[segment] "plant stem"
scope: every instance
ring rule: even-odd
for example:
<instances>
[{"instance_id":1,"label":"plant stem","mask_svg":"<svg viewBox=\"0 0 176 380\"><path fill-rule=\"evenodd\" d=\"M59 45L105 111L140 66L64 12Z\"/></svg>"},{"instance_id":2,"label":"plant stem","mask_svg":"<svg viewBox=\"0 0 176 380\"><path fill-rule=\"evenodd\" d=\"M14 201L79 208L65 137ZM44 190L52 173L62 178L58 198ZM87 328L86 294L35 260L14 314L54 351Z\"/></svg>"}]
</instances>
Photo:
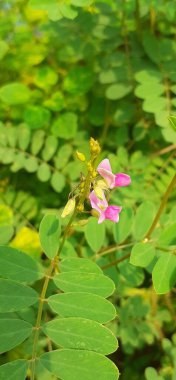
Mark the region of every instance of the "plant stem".
<instances>
[{"instance_id":1,"label":"plant stem","mask_svg":"<svg viewBox=\"0 0 176 380\"><path fill-rule=\"evenodd\" d=\"M109 263L109 264L102 266L101 269L107 269L115 265L117 265L121 262L125 260L130 257L130 253L127 254L120 258L114 261Z\"/></svg>"},{"instance_id":2,"label":"plant stem","mask_svg":"<svg viewBox=\"0 0 176 380\"><path fill-rule=\"evenodd\" d=\"M45 298L49 282L51 278L51 276L57 264L59 256L61 252L65 242L68 232L73 221L77 213L77 210L75 210L69 221L67 225L60 244L57 255L51 262L49 267L46 273L42 290L39 299L39 304L37 317L36 324L34 328L35 332L34 333L34 339L32 355L31 362L31 380L35 380L35 367L36 361L37 347L40 329L43 310L43 305L45 301Z\"/></svg>"},{"instance_id":3,"label":"plant stem","mask_svg":"<svg viewBox=\"0 0 176 380\"><path fill-rule=\"evenodd\" d=\"M176 184L176 174L175 174L170 183L164 195L157 213L155 217L151 226L145 236L145 239L149 240L151 235L153 232L163 211L167 203L169 197L173 189Z\"/></svg>"},{"instance_id":4,"label":"plant stem","mask_svg":"<svg viewBox=\"0 0 176 380\"><path fill-rule=\"evenodd\" d=\"M39 335L40 328L42 315L43 309L43 304L45 299L46 293L48 286L48 282L49 284L50 277L54 268L55 264L54 260L53 259L46 273L44 282L43 286L39 300L39 304L37 318L35 328L33 348L32 354L31 365L31 380L34 380L35 378L35 371L36 357L37 347Z\"/></svg>"}]
</instances>

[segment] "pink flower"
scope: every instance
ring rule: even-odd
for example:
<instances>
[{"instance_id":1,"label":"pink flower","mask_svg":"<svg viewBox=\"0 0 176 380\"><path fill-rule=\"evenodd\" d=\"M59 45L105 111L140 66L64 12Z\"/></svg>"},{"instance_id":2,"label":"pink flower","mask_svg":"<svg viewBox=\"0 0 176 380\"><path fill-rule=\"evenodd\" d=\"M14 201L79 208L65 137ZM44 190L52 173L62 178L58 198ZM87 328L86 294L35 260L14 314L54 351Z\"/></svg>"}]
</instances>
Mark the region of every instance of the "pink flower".
<instances>
[{"instance_id":1,"label":"pink flower","mask_svg":"<svg viewBox=\"0 0 176 380\"><path fill-rule=\"evenodd\" d=\"M94 191L92 191L89 196L90 201L92 208L99 212L99 217L98 224L102 223L105 219L108 219L112 221L117 222L119 221L119 213L121 212L122 208L123 207L117 206L108 206L108 203L105 197L104 192L103 194L103 198L102 200L97 197Z\"/></svg>"},{"instance_id":2,"label":"pink flower","mask_svg":"<svg viewBox=\"0 0 176 380\"><path fill-rule=\"evenodd\" d=\"M101 161L101 162L98 166L97 170L100 175L104 178L109 188L112 189L115 187L118 187L127 186L131 183L131 179L129 175L122 173L113 174L109 160L110 159L105 159Z\"/></svg>"}]
</instances>

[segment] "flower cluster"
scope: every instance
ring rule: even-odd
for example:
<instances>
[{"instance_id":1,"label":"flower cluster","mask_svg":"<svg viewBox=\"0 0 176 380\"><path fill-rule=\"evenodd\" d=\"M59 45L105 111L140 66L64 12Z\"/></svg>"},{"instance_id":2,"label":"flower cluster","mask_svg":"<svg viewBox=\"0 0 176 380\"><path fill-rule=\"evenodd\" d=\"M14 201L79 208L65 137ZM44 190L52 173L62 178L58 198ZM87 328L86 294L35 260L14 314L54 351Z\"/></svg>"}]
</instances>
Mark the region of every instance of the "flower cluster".
<instances>
[{"instance_id":1,"label":"flower cluster","mask_svg":"<svg viewBox=\"0 0 176 380\"><path fill-rule=\"evenodd\" d=\"M98 224L102 223L105 219L108 219L114 222L118 222L119 220L119 213L121 212L122 208L123 207L112 205L109 206L103 190L102 189L103 186L101 182L101 193L97 194L96 188L90 193L89 198L92 208L96 210L99 214ZM104 181L104 190L112 189L116 187L128 186L131 183L131 179L129 175L122 173L113 174L112 171L110 163L108 159L104 159L99 165L97 168L97 171L103 179Z\"/></svg>"},{"instance_id":2,"label":"flower cluster","mask_svg":"<svg viewBox=\"0 0 176 380\"><path fill-rule=\"evenodd\" d=\"M79 212L84 212L84 204L87 199L89 199L92 208L97 212L99 217L98 222L100 224L106 219L110 220L117 223L119 220L119 214L123 208L121 206L109 205L105 195L110 190L116 187L128 186L131 182L131 179L129 175L122 173L113 174L109 160L107 158L101 161L101 162L96 169L96 161L100 153L101 148L97 140L90 138L89 146L90 148L90 158L88 162L83 153L78 151L76 153L77 158L85 164L87 168L87 176L81 175L80 182L76 188L69 194L73 196L70 196L68 201L61 215L63 218L74 212L74 216Z\"/></svg>"}]
</instances>

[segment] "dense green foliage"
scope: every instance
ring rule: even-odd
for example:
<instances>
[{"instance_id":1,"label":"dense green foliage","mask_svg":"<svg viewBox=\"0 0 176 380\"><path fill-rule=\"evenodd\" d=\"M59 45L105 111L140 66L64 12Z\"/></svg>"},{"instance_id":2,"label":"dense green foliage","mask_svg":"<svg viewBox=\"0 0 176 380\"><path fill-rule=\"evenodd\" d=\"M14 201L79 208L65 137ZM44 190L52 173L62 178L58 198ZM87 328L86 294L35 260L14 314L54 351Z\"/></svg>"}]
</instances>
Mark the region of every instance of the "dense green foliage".
<instances>
[{"instance_id":1,"label":"dense green foliage","mask_svg":"<svg viewBox=\"0 0 176 380\"><path fill-rule=\"evenodd\" d=\"M176 9L174 0L126 0L112 1L72 0L68 2L33 0L2 1L0 12L0 223L0 245L0 265L0 327L3 332L1 351L6 353L1 358L1 364L11 363L0 368L0 379L5 380L14 372L14 380L24 380L27 368L26 360L31 358L33 341L31 337L36 321L37 307L36 302L48 262L55 257L59 247L59 237L69 219L59 219L69 194L78 184L81 173L85 174L85 166L77 159L76 150L83 152L88 157L90 135L99 140L102 146L101 158L109 157L114 172L126 172L132 177L132 183L129 188L120 188L111 194L112 202L123 206L118 225L108 221L98 226L96 218L86 213L80 215L80 220L75 221L62 251L61 273L55 275L48 288L41 338L38 351L42 356L37 368L37 380L47 380L56 379L49 372L66 380L84 379L86 363L90 361L89 376L91 380L97 370L101 380L107 380L105 372L99 372L103 365L108 370L108 380L115 380L118 376L116 367L105 357L116 350L115 334L120 342L120 348L110 357L119 368L122 380L176 380L175 294L176 272L176 211L174 186L164 199L161 213L154 228L150 229L165 193L176 172L176 99L176 72L175 68L176 54ZM70 365L82 363L78 371L70 375L70 367L66 374L63 364L69 361ZM77 331L77 340L70 345L70 336L61 333L68 329ZM99 350L89 338L96 335ZM72 303L81 307L78 313L70 307ZM85 348L81 346L82 334L86 334ZM40 225L40 241L38 231L42 216L49 212ZM77 257L83 258L81 269ZM54 314L60 315L56 319L50 320ZM52 347L64 349L52 352ZM87 329L83 327L87 319ZM7 340L7 332L12 337Z\"/></svg>"}]
</instances>

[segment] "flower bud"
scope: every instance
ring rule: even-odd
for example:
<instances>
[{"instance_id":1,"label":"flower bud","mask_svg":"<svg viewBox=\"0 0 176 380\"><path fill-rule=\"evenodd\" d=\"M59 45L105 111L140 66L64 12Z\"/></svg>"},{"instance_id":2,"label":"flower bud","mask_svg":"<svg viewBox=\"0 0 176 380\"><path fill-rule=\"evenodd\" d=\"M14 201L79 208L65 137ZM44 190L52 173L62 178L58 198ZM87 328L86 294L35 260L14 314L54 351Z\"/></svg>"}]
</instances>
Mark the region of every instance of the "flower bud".
<instances>
[{"instance_id":1,"label":"flower bud","mask_svg":"<svg viewBox=\"0 0 176 380\"><path fill-rule=\"evenodd\" d=\"M78 151L76 151L76 155L79 160L83 162L87 159L86 158L84 154Z\"/></svg>"},{"instance_id":2,"label":"flower bud","mask_svg":"<svg viewBox=\"0 0 176 380\"><path fill-rule=\"evenodd\" d=\"M96 156L100 153L101 149L99 144L97 140L96 140L91 137L90 140L90 150L91 154L96 155Z\"/></svg>"},{"instance_id":3,"label":"flower bud","mask_svg":"<svg viewBox=\"0 0 176 380\"><path fill-rule=\"evenodd\" d=\"M68 200L67 204L66 204L62 213L61 216L63 218L67 216L73 212L75 208L75 198L72 198Z\"/></svg>"},{"instance_id":4,"label":"flower bud","mask_svg":"<svg viewBox=\"0 0 176 380\"><path fill-rule=\"evenodd\" d=\"M77 206L77 211L82 212L84 211L84 206L85 205L81 204Z\"/></svg>"}]
</instances>

